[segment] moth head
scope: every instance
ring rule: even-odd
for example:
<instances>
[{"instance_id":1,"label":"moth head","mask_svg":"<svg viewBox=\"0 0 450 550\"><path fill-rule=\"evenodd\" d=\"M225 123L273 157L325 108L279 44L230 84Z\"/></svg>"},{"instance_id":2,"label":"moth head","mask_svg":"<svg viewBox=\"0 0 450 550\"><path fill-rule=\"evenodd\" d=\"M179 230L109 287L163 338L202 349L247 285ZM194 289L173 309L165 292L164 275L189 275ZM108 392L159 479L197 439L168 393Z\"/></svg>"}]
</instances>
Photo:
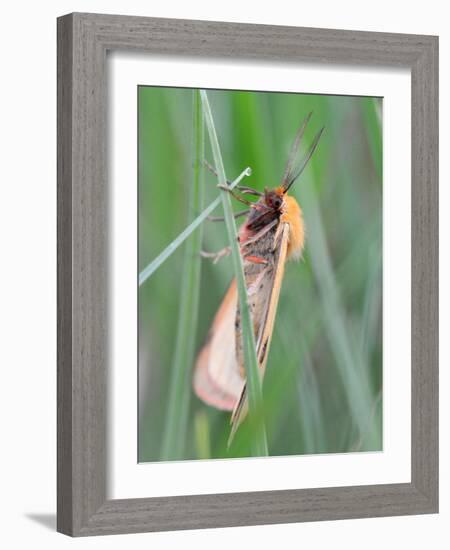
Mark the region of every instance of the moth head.
<instances>
[{"instance_id":1,"label":"moth head","mask_svg":"<svg viewBox=\"0 0 450 550\"><path fill-rule=\"evenodd\" d=\"M265 189L265 202L268 207L278 211L282 208L284 201L284 195L285 191L282 187L278 187L272 190Z\"/></svg>"}]
</instances>

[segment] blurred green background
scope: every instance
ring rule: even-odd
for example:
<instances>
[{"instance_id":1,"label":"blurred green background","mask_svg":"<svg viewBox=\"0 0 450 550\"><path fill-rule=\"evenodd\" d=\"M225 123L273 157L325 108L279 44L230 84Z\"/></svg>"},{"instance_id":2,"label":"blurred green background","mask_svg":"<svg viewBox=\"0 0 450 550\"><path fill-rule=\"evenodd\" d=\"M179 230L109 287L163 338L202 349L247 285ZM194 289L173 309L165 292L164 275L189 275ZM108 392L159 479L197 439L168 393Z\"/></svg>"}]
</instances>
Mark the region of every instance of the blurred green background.
<instances>
[{"instance_id":1,"label":"blurred green background","mask_svg":"<svg viewBox=\"0 0 450 550\"><path fill-rule=\"evenodd\" d=\"M320 127L326 126L320 142L306 170L290 191L302 206L306 227L306 244L303 260L287 264L263 389L266 426L270 456L382 450L382 98L209 90L208 94L228 179L233 180L249 165L253 174L242 183L259 189L279 185L293 138L307 112L314 110L302 144L307 147ZM138 87L139 160L139 270L144 269L188 224L188 195L193 176L193 91L189 89ZM180 248L139 288L139 462L160 460L178 318L184 247ZM229 432L229 413L217 411L198 400L189 387L190 397L182 459L243 457L250 455L245 422L230 450L225 447ZM213 266L210 260L202 260L200 300L198 326L193 337L198 351L233 274L230 257ZM224 223L204 222L203 249L216 252L228 243ZM214 175L205 172L205 206L218 195ZM206 136L206 158L213 160ZM221 215L221 206L213 214ZM235 204L236 212L243 205Z\"/></svg>"}]
</instances>

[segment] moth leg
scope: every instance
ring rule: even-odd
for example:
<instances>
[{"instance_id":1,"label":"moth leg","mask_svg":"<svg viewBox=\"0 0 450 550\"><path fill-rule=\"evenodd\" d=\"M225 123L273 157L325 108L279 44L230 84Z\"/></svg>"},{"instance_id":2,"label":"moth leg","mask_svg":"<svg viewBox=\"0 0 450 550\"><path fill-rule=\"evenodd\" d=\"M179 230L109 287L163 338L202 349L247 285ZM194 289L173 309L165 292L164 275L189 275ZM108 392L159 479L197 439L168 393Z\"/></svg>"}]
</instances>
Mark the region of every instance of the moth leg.
<instances>
[{"instance_id":1,"label":"moth leg","mask_svg":"<svg viewBox=\"0 0 450 550\"><path fill-rule=\"evenodd\" d=\"M266 218L271 218L274 214L274 210L264 205L260 205L263 207L257 209L262 213L252 220L252 222L248 225L249 229L254 229L258 227Z\"/></svg>"},{"instance_id":2,"label":"moth leg","mask_svg":"<svg viewBox=\"0 0 450 550\"><path fill-rule=\"evenodd\" d=\"M245 257L244 255L244 260L256 264L261 264L266 265L270 262L264 258L256 255L246 255Z\"/></svg>"},{"instance_id":3,"label":"moth leg","mask_svg":"<svg viewBox=\"0 0 450 550\"><path fill-rule=\"evenodd\" d=\"M228 256L231 252L231 248L228 246L216 252L211 252L203 251L203 250L200 252L201 256L205 258L209 258L213 260L213 264L215 264L222 258Z\"/></svg>"},{"instance_id":4,"label":"moth leg","mask_svg":"<svg viewBox=\"0 0 450 550\"><path fill-rule=\"evenodd\" d=\"M227 186L219 184L220 185L216 186L228 192L237 200L248 206L252 206L254 204L249 201L241 197L234 192L235 191L231 189Z\"/></svg>"},{"instance_id":5,"label":"moth leg","mask_svg":"<svg viewBox=\"0 0 450 550\"><path fill-rule=\"evenodd\" d=\"M242 244L242 248L259 240L262 236L268 232L278 223L279 223L277 219L275 219L264 227L253 236L249 238Z\"/></svg>"},{"instance_id":6,"label":"moth leg","mask_svg":"<svg viewBox=\"0 0 450 550\"><path fill-rule=\"evenodd\" d=\"M228 191L233 198L251 208L255 208L257 210L261 210L264 209L268 208L264 206L263 205L248 201L248 200L241 197L235 193L233 189L231 189L225 185L220 185L220 183L217 187L224 190L224 191Z\"/></svg>"},{"instance_id":7,"label":"moth leg","mask_svg":"<svg viewBox=\"0 0 450 550\"><path fill-rule=\"evenodd\" d=\"M205 159L204 161L203 161L208 170L213 173L217 178L218 176L218 174L214 167ZM225 181L227 181L227 185L231 185L232 182L228 180Z\"/></svg>"},{"instance_id":8,"label":"moth leg","mask_svg":"<svg viewBox=\"0 0 450 550\"><path fill-rule=\"evenodd\" d=\"M220 221L224 221L226 219L222 216L218 217L211 216L209 216L207 217L208 221L216 222ZM250 211L250 209L246 209L246 210L241 211L234 214L233 216L234 218L238 218L242 216L247 215Z\"/></svg>"},{"instance_id":9,"label":"moth leg","mask_svg":"<svg viewBox=\"0 0 450 550\"><path fill-rule=\"evenodd\" d=\"M237 185L236 188L244 194L250 194L256 196L260 196L258 197L264 196L264 193L250 187Z\"/></svg>"},{"instance_id":10,"label":"moth leg","mask_svg":"<svg viewBox=\"0 0 450 550\"><path fill-rule=\"evenodd\" d=\"M237 185L236 188L242 192L244 194L250 194L256 196L264 196L264 193L250 187ZM218 177L218 173L215 169L208 161L204 160L204 164L208 169L211 172L217 177ZM227 185L230 186L232 182L231 183L228 179L227 181Z\"/></svg>"}]
</instances>

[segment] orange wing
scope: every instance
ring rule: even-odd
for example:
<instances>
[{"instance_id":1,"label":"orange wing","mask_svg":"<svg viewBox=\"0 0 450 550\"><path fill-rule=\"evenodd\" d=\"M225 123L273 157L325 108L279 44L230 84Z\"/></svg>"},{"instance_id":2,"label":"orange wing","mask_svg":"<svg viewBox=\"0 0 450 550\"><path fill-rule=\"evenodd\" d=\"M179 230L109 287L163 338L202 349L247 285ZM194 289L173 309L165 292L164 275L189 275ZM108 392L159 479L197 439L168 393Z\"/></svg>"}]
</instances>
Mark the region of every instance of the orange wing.
<instances>
[{"instance_id":1,"label":"orange wing","mask_svg":"<svg viewBox=\"0 0 450 550\"><path fill-rule=\"evenodd\" d=\"M198 397L208 404L222 410L232 411L240 397L244 384L236 358L235 345L235 322L238 298L237 293L236 281L233 280L214 319L205 344L198 356L194 372L193 384L194 390Z\"/></svg>"}]
</instances>

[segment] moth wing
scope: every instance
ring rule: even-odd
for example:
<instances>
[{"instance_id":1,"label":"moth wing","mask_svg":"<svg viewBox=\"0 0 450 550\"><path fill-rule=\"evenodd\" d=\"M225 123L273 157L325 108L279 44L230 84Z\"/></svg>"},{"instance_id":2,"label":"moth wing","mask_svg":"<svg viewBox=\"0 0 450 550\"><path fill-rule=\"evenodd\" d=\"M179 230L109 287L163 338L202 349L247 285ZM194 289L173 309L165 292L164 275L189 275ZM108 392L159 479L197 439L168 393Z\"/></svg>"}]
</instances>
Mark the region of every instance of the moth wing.
<instances>
[{"instance_id":1,"label":"moth wing","mask_svg":"<svg viewBox=\"0 0 450 550\"><path fill-rule=\"evenodd\" d=\"M238 300L236 282L233 280L217 312L205 343L198 356L195 367L193 382L194 390L197 396L208 404L222 410L232 411L241 395L244 384L236 358L235 345L235 325L237 304Z\"/></svg>"},{"instance_id":2,"label":"moth wing","mask_svg":"<svg viewBox=\"0 0 450 550\"><path fill-rule=\"evenodd\" d=\"M261 374L261 379L264 375L265 369L272 336L276 313L284 272L288 245L289 239L290 227L288 223L283 223L280 227L279 241L278 253L272 274L269 296L266 305L264 314L257 341L256 348L257 359ZM240 395L233 410L231 421L231 430L228 445L230 445L237 429L244 419L248 411L248 401L245 383Z\"/></svg>"}]
</instances>

